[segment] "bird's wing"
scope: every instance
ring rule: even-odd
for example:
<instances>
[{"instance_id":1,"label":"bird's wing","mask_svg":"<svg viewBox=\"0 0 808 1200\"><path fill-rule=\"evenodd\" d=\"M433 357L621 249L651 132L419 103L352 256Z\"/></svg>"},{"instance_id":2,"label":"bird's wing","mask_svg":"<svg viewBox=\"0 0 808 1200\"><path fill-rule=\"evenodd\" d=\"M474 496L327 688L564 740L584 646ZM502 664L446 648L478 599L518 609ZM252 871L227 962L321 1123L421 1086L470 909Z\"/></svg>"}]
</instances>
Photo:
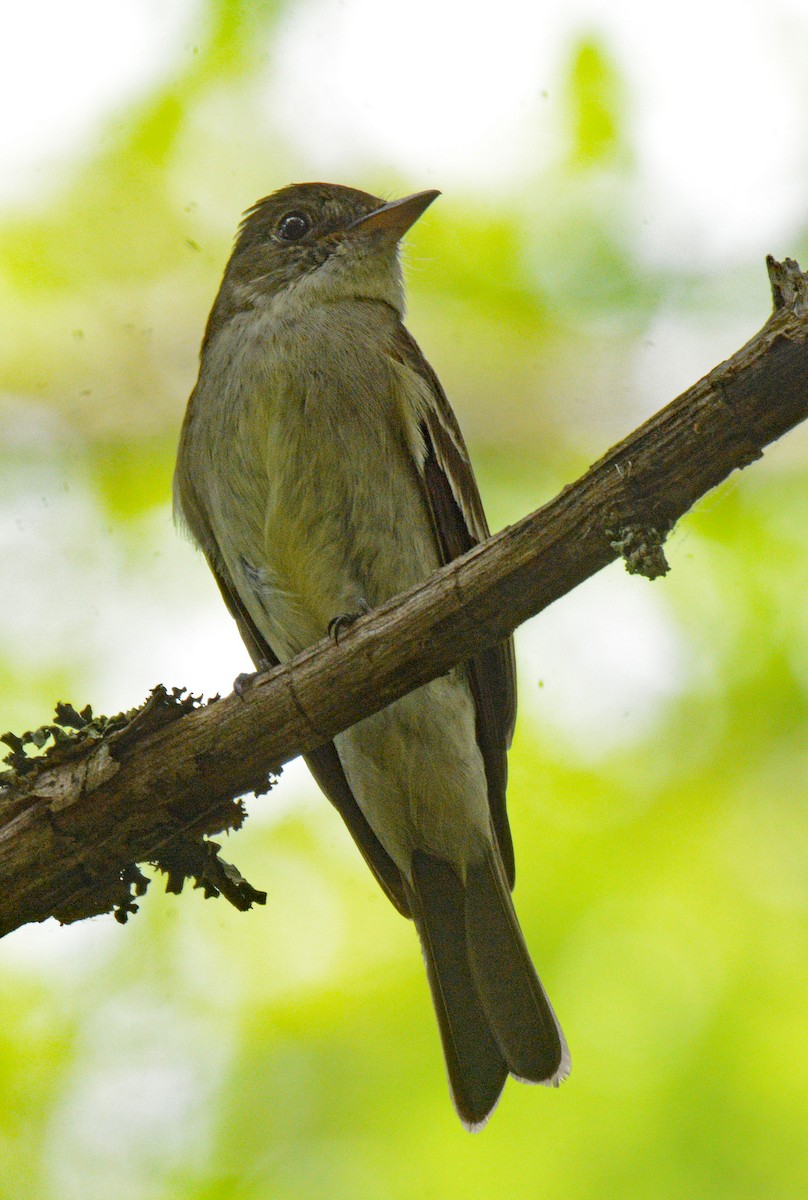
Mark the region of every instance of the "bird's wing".
<instances>
[{"instance_id":1,"label":"bird's wing","mask_svg":"<svg viewBox=\"0 0 808 1200\"><path fill-rule=\"evenodd\" d=\"M425 451L418 470L428 503L443 564L448 563L490 535L478 489L460 428L439 380L403 324L398 330L393 357L420 378L423 406L420 415L420 433ZM508 639L470 659L467 668L476 711L476 732L486 771L491 817L508 883L513 888L515 871L513 848L506 811L507 752L512 740L516 710L516 686L513 641Z\"/></svg>"}]
</instances>

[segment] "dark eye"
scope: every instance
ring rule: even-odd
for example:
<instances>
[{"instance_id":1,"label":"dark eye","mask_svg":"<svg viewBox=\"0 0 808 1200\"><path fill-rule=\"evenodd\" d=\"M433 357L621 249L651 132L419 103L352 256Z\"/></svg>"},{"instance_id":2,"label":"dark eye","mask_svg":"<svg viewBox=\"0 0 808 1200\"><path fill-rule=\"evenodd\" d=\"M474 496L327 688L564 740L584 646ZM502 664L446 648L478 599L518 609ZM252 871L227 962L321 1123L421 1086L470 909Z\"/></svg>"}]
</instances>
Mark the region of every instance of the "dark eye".
<instances>
[{"instance_id":1,"label":"dark eye","mask_svg":"<svg viewBox=\"0 0 808 1200\"><path fill-rule=\"evenodd\" d=\"M309 231L310 223L306 215L300 212L292 212L281 218L277 228L277 234L279 238L289 241L298 241Z\"/></svg>"}]
</instances>

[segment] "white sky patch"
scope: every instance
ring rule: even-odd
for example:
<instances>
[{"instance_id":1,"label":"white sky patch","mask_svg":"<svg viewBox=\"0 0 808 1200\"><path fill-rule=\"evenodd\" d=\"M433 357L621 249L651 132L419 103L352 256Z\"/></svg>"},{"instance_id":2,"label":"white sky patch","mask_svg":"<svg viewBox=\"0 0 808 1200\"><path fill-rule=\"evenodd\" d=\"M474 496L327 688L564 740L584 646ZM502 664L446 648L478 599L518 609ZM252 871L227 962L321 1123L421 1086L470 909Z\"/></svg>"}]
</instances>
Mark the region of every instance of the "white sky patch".
<instances>
[{"instance_id":1,"label":"white sky patch","mask_svg":"<svg viewBox=\"0 0 808 1200\"><path fill-rule=\"evenodd\" d=\"M808 5L784 3L733 3L728 0L682 0L673 7L636 3L617 7L619 12L632 9L631 20L619 23L618 44L637 101L633 117L642 176L647 190L646 248L654 258L670 261L730 256L746 249L763 248L805 223L808 160L803 150L808 130Z\"/></svg>"},{"instance_id":2,"label":"white sky patch","mask_svg":"<svg viewBox=\"0 0 808 1200\"><path fill-rule=\"evenodd\" d=\"M212 1115L233 1046L226 1030L209 1015L190 1004L181 1009L149 987L116 989L107 979L104 990L110 995L106 1001L93 994L86 1005L80 1032L73 1049L71 1068L57 1104L45 1117L48 1124L44 1161L48 1192L66 1200L92 1200L96 1197L132 1197L164 1195L163 1178L189 1161L202 1161L213 1136Z\"/></svg>"},{"instance_id":3,"label":"white sky patch","mask_svg":"<svg viewBox=\"0 0 808 1200\"><path fill-rule=\"evenodd\" d=\"M267 97L268 111L300 155L332 172L352 159L361 164L370 157L421 179L423 187L449 179L488 190L524 174L526 163L548 158L549 122L544 137L536 138L536 119L545 103L560 24L556 18L548 31L544 6L517 0L505 0L492 9L430 0L410 0L405 11L370 0L310 0L291 9L275 48ZM528 152L529 139L537 142Z\"/></svg>"},{"instance_id":4,"label":"white sky patch","mask_svg":"<svg viewBox=\"0 0 808 1200\"><path fill-rule=\"evenodd\" d=\"M27 973L40 972L47 978L58 978L68 983L81 979L87 972L103 962L119 943L121 926L110 914L61 926L55 919L24 925L3 937L2 960L3 967L17 965Z\"/></svg>"},{"instance_id":5,"label":"white sky patch","mask_svg":"<svg viewBox=\"0 0 808 1200\"><path fill-rule=\"evenodd\" d=\"M632 407L624 397L620 417L626 431L633 419L638 424L711 371L718 361L731 355L744 344L759 326L768 301L766 276L762 263L758 263L758 277L753 278L761 294L749 294L750 315L722 310L712 314L700 309L690 311L668 307L658 307L642 341L635 346L633 367L629 378Z\"/></svg>"},{"instance_id":6,"label":"white sky patch","mask_svg":"<svg viewBox=\"0 0 808 1200\"><path fill-rule=\"evenodd\" d=\"M716 261L765 249L779 252L792 230L804 224L808 175L808 9L803 0L681 0L674 6L647 5L646 0L499 0L494 8L470 6L460 0L410 0L405 10L373 0L299 0L289 6L269 48L272 62L262 89L266 118L283 133L302 171L355 184L370 183L367 169L399 172L421 187L465 188L484 196L529 184L556 155L562 130L560 84L576 39L587 34L599 38L626 80L630 137L643 190L642 241L647 256L656 261ZM195 0L74 0L34 0L1 6L0 31L0 203L40 192L55 176L52 166L92 152L104 122L125 104L183 68L182 57L205 40Z\"/></svg>"},{"instance_id":7,"label":"white sky patch","mask_svg":"<svg viewBox=\"0 0 808 1200\"><path fill-rule=\"evenodd\" d=\"M521 716L535 719L545 729L552 726L582 760L593 761L621 746L631 744L646 735L663 714L666 703L686 684L687 651L678 629L646 581L630 577L618 564L596 575L516 631L516 642L519 670L519 696Z\"/></svg>"},{"instance_id":8,"label":"white sky patch","mask_svg":"<svg viewBox=\"0 0 808 1200\"><path fill-rule=\"evenodd\" d=\"M69 163L75 154L88 153L103 121L118 108L153 87L172 70L196 0L80 0L28 0L0 5L0 113L0 204L46 188L53 179L53 161Z\"/></svg>"}]
</instances>

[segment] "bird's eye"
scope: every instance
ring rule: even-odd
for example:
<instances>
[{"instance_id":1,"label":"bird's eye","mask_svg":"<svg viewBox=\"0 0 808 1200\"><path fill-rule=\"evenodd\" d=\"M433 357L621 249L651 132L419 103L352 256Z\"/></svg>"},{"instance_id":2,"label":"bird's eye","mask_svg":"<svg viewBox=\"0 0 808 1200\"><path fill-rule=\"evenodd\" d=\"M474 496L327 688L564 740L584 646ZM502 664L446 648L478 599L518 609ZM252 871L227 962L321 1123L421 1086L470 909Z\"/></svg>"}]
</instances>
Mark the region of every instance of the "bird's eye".
<instances>
[{"instance_id":1,"label":"bird's eye","mask_svg":"<svg viewBox=\"0 0 808 1200\"><path fill-rule=\"evenodd\" d=\"M282 217L278 224L277 231L278 238L288 241L298 241L309 231L310 223L306 215L300 212L291 212Z\"/></svg>"}]
</instances>

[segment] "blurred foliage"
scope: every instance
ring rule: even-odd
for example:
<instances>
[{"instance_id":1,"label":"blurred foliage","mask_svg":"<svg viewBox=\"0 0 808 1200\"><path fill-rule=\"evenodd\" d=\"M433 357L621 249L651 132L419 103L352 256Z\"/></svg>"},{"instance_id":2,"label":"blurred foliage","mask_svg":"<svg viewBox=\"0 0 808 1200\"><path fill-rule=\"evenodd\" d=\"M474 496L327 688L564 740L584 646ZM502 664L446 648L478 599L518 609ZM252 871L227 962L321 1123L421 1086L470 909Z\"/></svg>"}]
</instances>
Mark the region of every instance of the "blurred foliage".
<instances>
[{"instance_id":1,"label":"blurred foliage","mask_svg":"<svg viewBox=\"0 0 808 1200\"><path fill-rule=\"evenodd\" d=\"M154 887L126 930L103 922L62 930L23 930L0 946L0 1196L23 1200L296 1198L517 1197L797 1197L806 1187L808 1095L806 822L808 643L805 579L806 440L796 435L701 504L670 541L671 578L654 586L610 572L580 590L587 619L576 625L572 597L531 624L522 641L522 712L511 762L510 802L518 857L517 909L573 1050L573 1077L557 1093L510 1084L487 1131L470 1139L451 1111L416 938L374 885L334 813L299 776L285 808L274 792L239 835L238 866L270 892L267 910L242 915L195 895L163 896ZM156 680L198 688L202 660L212 657L227 618L203 569L171 530L168 507L174 446L206 314L241 208L299 173L293 152L260 113L261 88L283 5L209 1L175 75L107 124L94 148L27 209L0 214L0 295L6 330L0 351L0 546L3 552L0 693L3 728L41 725L57 698L113 710L135 704ZM689 330L746 318L736 281L664 276L639 260L629 96L603 42L586 35L568 53L558 159L527 187L497 199L447 196L409 240L410 322L457 405L495 528L536 506L672 393L647 394L635 381L649 331L670 317ZM674 646L674 665L620 616L627 595ZM377 163L349 182L388 193L418 187ZM222 652L224 685L242 668L230 643ZM557 628L567 629L570 663L553 648ZM572 718L559 701L572 686Z\"/></svg>"},{"instance_id":2,"label":"blurred foliage","mask_svg":"<svg viewBox=\"0 0 808 1200\"><path fill-rule=\"evenodd\" d=\"M611 165L626 156L627 148L625 137L625 105L624 87L619 73L598 41L584 38L577 46L569 71L567 104L570 117L571 132L570 161L584 169L590 169L595 165Z\"/></svg>"}]
</instances>

